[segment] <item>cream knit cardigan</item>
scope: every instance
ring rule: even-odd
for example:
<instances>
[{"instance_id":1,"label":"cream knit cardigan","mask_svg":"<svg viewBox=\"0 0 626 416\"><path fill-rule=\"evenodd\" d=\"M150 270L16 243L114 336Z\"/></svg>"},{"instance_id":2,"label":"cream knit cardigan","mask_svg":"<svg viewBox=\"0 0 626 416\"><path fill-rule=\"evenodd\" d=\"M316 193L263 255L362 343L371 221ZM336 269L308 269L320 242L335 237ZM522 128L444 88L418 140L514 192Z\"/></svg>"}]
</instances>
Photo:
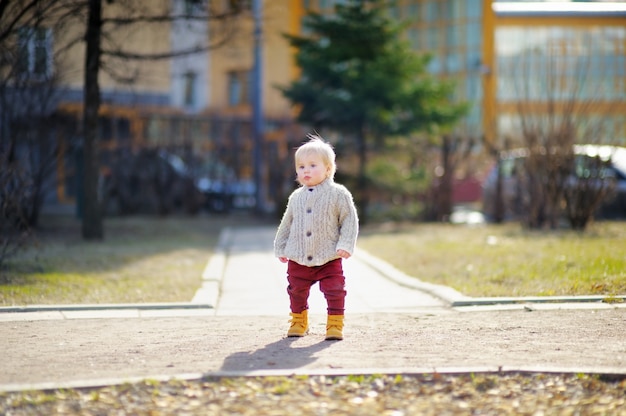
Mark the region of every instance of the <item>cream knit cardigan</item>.
<instances>
[{"instance_id":1,"label":"cream knit cardigan","mask_svg":"<svg viewBox=\"0 0 626 416\"><path fill-rule=\"evenodd\" d=\"M279 225L274 242L274 252L277 257L285 257L307 267L319 266L338 258L337 250L342 249L353 255L355 249L358 232L358 216L351 194L344 186L336 183L330 178L313 187L302 186L290 194L286 210Z\"/></svg>"}]
</instances>

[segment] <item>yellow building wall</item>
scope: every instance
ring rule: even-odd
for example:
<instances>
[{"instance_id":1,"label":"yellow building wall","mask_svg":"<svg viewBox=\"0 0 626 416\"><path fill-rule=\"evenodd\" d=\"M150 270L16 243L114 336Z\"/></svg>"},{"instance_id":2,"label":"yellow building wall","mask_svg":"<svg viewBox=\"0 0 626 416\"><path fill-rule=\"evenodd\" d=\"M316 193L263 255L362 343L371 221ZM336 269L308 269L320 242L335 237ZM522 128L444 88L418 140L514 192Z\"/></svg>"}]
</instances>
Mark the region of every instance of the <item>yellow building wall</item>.
<instances>
[{"instance_id":1,"label":"yellow building wall","mask_svg":"<svg viewBox=\"0 0 626 416\"><path fill-rule=\"evenodd\" d=\"M168 93L170 86L170 63L168 59L158 60L121 60L105 56L102 59L104 69L100 71L99 81L101 90L130 90L137 92ZM113 50L121 46L128 52L135 52L139 54L157 54L170 52L170 25L166 23L155 25L141 25L137 24L127 27L116 28L110 23L103 27L103 49ZM55 46L58 58L55 64L63 85L78 89L83 89L84 79L85 42L72 42L84 36L85 26L85 20L76 20L55 34ZM115 2L111 4L103 2L103 18L120 17L128 17L128 12L124 7ZM142 9L148 8L156 13L165 10L169 10L170 0L155 0L148 2L142 2ZM135 77L131 83L120 82L109 74L110 70L123 77ZM64 50L70 41L74 45L68 49Z\"/></svg>"},{"instance_id":2,"label":"yellow building wall","mask_svg":"<svg viewBox=\"0 0 626 416\"><path fill-rule=\"evenodd\" d=\"M265 116L273 118L282 118L291 116L291 111L289 103L275 85L286 86L293 78L293 71L292 52L287 41L281 34L291 31L291 23L292 5L297 2L290 0L274 0L264 2L262 21L262 32L263 104ZM228 74L233 71L252 71L254 64L254 21L251 12L237 21L236 36L226 45L210 52L210 110L214 112L244 115L251 115L251 109L249 102L235 107L229 106L228 85Z\"/></svg>"},{"instance_id":3,"label":"yellow building wall","mask_svg":"<svg viewBox=\"0 0 626 416\"><path fill-rule=\"evenodd\" d=\"M73 40L78 39L84 36L85 23L81 21L77 21L72 24L68 24L64 30L54 34L55 63L54 64L55 72L60 78L61 85L75 89L82 89L84 84L85 49L85 45L84 41L73 44L68 50L65 45L71 44Z\"/></svg>"},{"instance_id":4,"label":"yellow building wall","mask_svg":"<svg viewBox=\"0 0 626 416\"><path fill-rule=\"evenodd\" d=\"M293 58L293 52L290 47L288 41L284 38L283 33L292 33L291 22L291 10L298 1L288 0L265 2L267 17L265 21L266 32L264 46L264 64L265 72L264 76L265 94L264 104L266 113L269 117L283 118L292 116L291 105L276 87L278 85L285 87L293 81L294 75L292 69L294 65Z\"/></svg>"},{"instance_id":5,"label":"yellow building wall","mask_svg":"<svg viewBox=\"0 0 626 416\"><path fill-rule=\"evenodd\" d=\"M497 124L496 117L496 76L494 71L495 65L495 47L494 43L495 23L495 15L492 9L492 0L483 0L482 6L483 8L483 23L482 27L483 45L483 62L488 70L482 78L483 96L482 121L483 134L486 141L492 145L495 141Z\"/></svg>"},{"instance_id":6,"label":"yellow building wall","mask_svg":"<svg viewBox=\"0 0 626 416\"><path fill-rule=\"evenodd\" d=\"M285 0L264 1L263 14L262 52L263 66L263 105L266 117L285 118L294 116L290 104L276 87L288 85L297 75L293 58L293 52L282 33L299 33L302 11L299 1ZM234 34L227 44L209 51L210 72L208 76L209 112L250 115L251 109L249 103L234 108L228 105L228 74L232 71L252 71L254 63L254 21L251 11L235 22ZM103 56L103 65L107 70L101 70L99 79L101 91L127 91L137 93L147 93L168 94L171 83L171 60L122 60ZM85 43L80 41L68 49L64 48L68 43L81 37L85 29L85 22L76 20L54 36L58 59L55 63L63 85L78 90L83 89L84 77ZM171 25L163 24L159 26L145 25L135 25L126 29L108 30L106 36L111 36L111 41L102 43L103 48L111 49L116 44L123 45L124 50L141 54L166 54L171 51L170 45ZM103 3L104 18L124 15L122 5ZM156 12L165 7L169 7L170 0L157 0L144 5ZM108 69L113 69L118 76L135 77L131 83L121 82L110 75Z\"/></svg>"}]
</instances>

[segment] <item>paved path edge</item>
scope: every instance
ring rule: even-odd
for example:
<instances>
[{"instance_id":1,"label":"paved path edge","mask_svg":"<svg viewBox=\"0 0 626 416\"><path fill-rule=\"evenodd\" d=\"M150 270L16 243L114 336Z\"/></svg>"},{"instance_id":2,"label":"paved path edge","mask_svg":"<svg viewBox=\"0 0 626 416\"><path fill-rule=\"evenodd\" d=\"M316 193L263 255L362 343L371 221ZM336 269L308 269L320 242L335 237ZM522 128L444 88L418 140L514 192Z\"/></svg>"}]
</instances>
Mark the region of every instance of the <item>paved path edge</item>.
<instances>
[{"instance_id":1,"label":"paved path edge","mask_svg":"<svg viewBox=\"0 0 626 416\"><path fill-rule=\"evenodd\" d=\"M485 367L444 367L416 368L412 367L402 368L356 368L334 369L295 369L273 370L235 371L220 371L204 373L189 373L174 375L161 375L79 380L68 382L53 382L14 384L0 385L0 393L35 391L44 391L70 389L94 389L126 384L140 383L148 380L161 382L176 381L198 381L216 378L313 376L321 376L336 377L352 375L402 375L407 376L416 375L437 374L455 376L469 374L488 374L501 376L511 374L575 374L598 375L620 378L626 377L625 373L618 371L604 370L596 368L579 368L575 370L571 368L527 366L513 367L483 366Z\"/></svg>"},{"instance_id":2,"label":"paved path edge","mask_svg":"<svg viewBox=\"0 0 626 416\"><path fill-rule=\"evenodd\" d=\"M143 310L167 310L212 309L216 307L220 293L220 287L232 242L232 229L228 227L221 231L217 244L202 274L202 285L196 292L191 302L128 304L85 304L63 305L37 305L0 307L0 313L72 311ZM355 254L355 258L377 271L383 276L401 286L425 292L447 303L451 307L462 307L523 304L534 303L610 303L619 304L626 303L626 295L608 296L543 296L521 297L468 297L450 287L424 282L399 270L392 265L362 249L358 248Z\"/></svg>"},{"instance_id":3,"label":"paved path edge","mask_svg":"<svg viewBox=\"0 0 626 416\"><path fill-rule=\"evenodd\" d=\"M404 287L419 290L430 294L447 303L452 307L459 307L537 303L588 303L592 302L621 304L626 302L626 295L607 296L603 295L568 296L538 296L516 297L469 297L461 293L450 287L424 282L415 277L410 276L399 270L392 265L372 255L364 250L360 249L354 254L357 258L379 272L385 277Z\"/></svg>"}]
</instances>

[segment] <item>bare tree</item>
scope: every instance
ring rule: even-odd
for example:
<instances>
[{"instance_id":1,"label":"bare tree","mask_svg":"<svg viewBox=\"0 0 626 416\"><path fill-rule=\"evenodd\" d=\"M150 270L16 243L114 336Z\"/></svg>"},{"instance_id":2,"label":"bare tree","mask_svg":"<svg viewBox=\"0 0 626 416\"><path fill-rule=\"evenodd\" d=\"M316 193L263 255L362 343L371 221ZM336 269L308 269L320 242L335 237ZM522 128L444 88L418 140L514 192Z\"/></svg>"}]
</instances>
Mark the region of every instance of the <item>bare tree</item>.
<instances>
[{"instance_id":1,"label":"bare tree","mask_svg":"<svg viewBox=\"0 0 626 416\"><path fill-rule=\"evenodd\" d=\"M0 162L3 167L0 171L0 269L1 271L6 261L28 242L30 236L30 232L25 215L26 209L29 204L29 179L17 163L8 164L6 154L0 153Z\"/></svg>"},{"instance_id":2,"label":"bare tree","mask_svg":"<svg viewBox=\"0 0 626 416\"><path fill-rule=\"evenodd\" d=\"M102 70L118 82L132 83L141 75L129 62L161 60L203 52L226 44L237 31L239 17L246 14L250 4L245 0L230 0L226 2L217 2L202 0L185 0L183 8L172 8L172 1L166 0L147 3L125 0L30 0L19 2L8 0L0 0L0 41L8 52L14 44L16 35L21 28L46 27L50 28L71 27L76 36L69 35L57 37L64 43L55 45L55 50L65 50L84 43L85 47L82 139L83 169L82 234L85 239L103 239L103 217L101 199L98 191L99 171L98 117L101 102L99 78ZM208 36L197 44L187 45L178 50L172 50L171 45L163 45L162 49L149 51L132 49L132 42L127 42L128 38L149 31L164 31L175 22L210 22ZM5 120L0 120L0 126L6 126ZM4 61L11 60L3 56Z\"/></svg>"},{"instance_id":3,"label":"bare tree","mask_svg":"<svg viewBox=\"0 0 626 416\"><path fill-rule=\"evenodd\" d=\"M440 160L438 178L434 185L434 190L432 203L434 208L434 219L438 221L448 221L453 211L453 189L455 176L458 171L461 164L467 161L476 145L476 141L474 138L450 134L442 135L439 147Z\"/></svg>"},{"instance_id":4,"label":"bare tree","mask_svg":"<svg viewBox=\"0 0 626 416\"><path fill-rule=\"evenodd\" d=\"M614 151L609 147L604 147L599 151L584 151L586 146L582 146L581 152L586 156L577 155L575 163L576 174L574 186L566 186L564 194L565 202L565 214L572 228L578 230L584 230L602 202L611 197L615 187L615 178L611 169L611 158Z\"/></svg>"},{"instance_id":5,"label":"bare tree","mask_svg":"<svg viewBox=\"0 0 626 416\"><path fill-rule=\"evenodd\" d=\"M573 228L583 229L599 204L609 190L611 182L597 177L593 178L577 175L577 167L581 163L574 146L578 143L602 143L604 130L608 122L602 111L598 93L602 89L592 85L594 80L589 75L590 58L579 51L569 50L563 53L563 46L559 41L548 45L547 49L530 49L508 62L509 66L500 63L499 76L506 74L518 98L516 105L519 127L520 144L527 152L521 171L517 172L518 185L523 191L521 212L525 213L523 223L530 228L556 227L565 212ZM601 175L602 169L596 169L594 174Z\"/></svg>"},{"instance_id":6,"label":"bare tree","mask_svg":"<svg viewBox=\"0 0 626 416\"><path fill-rule=\"evenodd\" d=\"M0 82L0 263L28 242L31 228L37 225L41 206L47 193L52 190L51 182L58 155L55 132L60 125L55 109L58 101L58 80L63 71L60 64L56 71L52 71L52 62L61 62L62 50L56 57L51 54L51 38L54 23L59 22L48 18L58 13L57 2L30 1L20 3L0 0Z\"/></svg>"},{"instance_id":7,"label":"bare tree","mask_svg":"<svg viewBox=\"0 0 626 416\"><path fill-rule=\"evenodd\" d=\"M110 65L117 60L145 60L168 59L178 56L202 52L225 44L234 32L234 21L245 9L245 0L231 0L225 9L213 8L216 2L188 1L189 7L181 14L173 14L169 7L147 9L132 1L126 0L107 0L105 4L100 0L88 0L85 39L86 43L83 128L84 180L84 196L82 234L84 239L102 239L104 235L102 207L98 192L98 178L99 174L97 136L98 115L100 104L99 73L101 69L107 70L115 79L121 79L120 74L116 73L117 65ZM167 50L148 53L128 50L123 42L117 41L114 33L122 28L142 26L162 26L181 20L191 20L212 21L215 29L205 43L183 50ZM111 16L103 14L103 6L108 6L117 2L118 12ZM111 58L107 61L110 66L104 64L106 58ZM133 77L126 77L128 81Z\"/></svg>"}]
</instances>

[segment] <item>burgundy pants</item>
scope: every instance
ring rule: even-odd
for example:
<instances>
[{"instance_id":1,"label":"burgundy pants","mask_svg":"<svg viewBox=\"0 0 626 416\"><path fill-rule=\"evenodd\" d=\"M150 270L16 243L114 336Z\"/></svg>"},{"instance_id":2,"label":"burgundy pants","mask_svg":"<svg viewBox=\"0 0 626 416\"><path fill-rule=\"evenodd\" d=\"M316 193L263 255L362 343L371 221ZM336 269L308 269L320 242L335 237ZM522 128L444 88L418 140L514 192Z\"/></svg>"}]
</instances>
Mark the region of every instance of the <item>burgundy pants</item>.
<instances>
[{"instance_id":1,"label":"burgundy pants","mask_svg":"<svg viewBox=\"0 0 626 416\"><path fill-rule=\"evenodd\" d=\"M289 295L291 312L298 313L308 309L308 299L311 286L318 282L321 290L327 301L327 310L329 315L344 315L344 309L346 292L345 287L345 278L343 272L341 259L335 259L323 265L311 267L304 266L290 260L288 263L287 273L288 285L287 291Z\"/></svg>"}]
</instances>

